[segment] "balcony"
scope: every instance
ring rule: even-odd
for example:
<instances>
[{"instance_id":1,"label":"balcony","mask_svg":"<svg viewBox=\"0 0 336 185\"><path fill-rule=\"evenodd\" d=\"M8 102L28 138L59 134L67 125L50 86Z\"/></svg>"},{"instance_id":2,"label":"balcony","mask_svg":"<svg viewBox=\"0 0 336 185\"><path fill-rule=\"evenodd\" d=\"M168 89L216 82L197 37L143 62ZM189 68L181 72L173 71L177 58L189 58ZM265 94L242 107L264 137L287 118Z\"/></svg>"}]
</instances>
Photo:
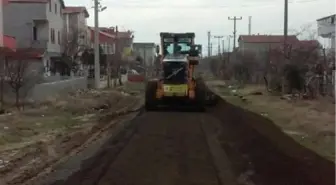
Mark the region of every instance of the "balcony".
<instances>
[{"instance_id":1,"label":"balcony","mask_svg":"<svg viewBox=\"0 0 336 185\"><path fill-rule=\"evenodd\" d=\"M335 24L333 25L320 25L319 23L318 30L318 35L325 38L332 38L330 37L335 36Z\"/></svg>"},{"instance_id":2,"label":"balcony","mask_svg":"<svg viewBox=\"0 0 336 185\"><path fill-rule=\"evenodd\" d=\"M10 49L15 50L16 48L16 39L13 37L4 35L3 38L4 47L6 47Z\"/></svg>"},{"instance_id":3,"label":"balcony","mask_svg":"<svg viewBox=\"0 0 336 185\"><path fill-rule=\"evenodd\" d=\"M32 41L31 42L31 46L32 48L41 49L47 49L48 43L50 41L46 40L34 40Z\"/></svg>"}]
</instances>

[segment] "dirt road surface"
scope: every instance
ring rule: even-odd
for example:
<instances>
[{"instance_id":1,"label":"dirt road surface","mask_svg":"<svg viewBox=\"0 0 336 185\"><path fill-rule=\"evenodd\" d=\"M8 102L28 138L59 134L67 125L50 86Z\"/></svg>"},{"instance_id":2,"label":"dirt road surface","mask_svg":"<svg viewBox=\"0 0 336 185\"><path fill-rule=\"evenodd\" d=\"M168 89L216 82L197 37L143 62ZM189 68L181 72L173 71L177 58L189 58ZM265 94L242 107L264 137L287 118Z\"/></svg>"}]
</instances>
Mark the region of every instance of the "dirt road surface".
<instances>
[{"instance_id":1,"label":"dirt road surface","mask_svg":"<svg viewBox=\"0 0 336 185\"><path fill-rule=\"evenodd\" d=\"M180 185L236 185L240 184L251 185L334 185L334 163L326 160L299 145L283 134L266 119L254 114L244 111L221 100L218 106L210 109L205 113L175 112L145 112L128 124L122 132L108 141L94 157L82 162L81 169L65 180L52 183L54 185Z\"/></svg>"}]
</instances>

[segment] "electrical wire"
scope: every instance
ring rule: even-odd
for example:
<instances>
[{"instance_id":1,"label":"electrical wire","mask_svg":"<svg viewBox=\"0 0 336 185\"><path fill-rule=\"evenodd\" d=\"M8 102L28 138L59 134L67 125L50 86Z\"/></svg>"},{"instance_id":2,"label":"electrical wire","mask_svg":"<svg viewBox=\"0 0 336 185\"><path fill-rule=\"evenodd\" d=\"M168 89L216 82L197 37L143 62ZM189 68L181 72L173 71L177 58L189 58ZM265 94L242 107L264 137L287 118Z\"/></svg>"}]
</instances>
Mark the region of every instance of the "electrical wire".
<instances>
[{"instance_id":1,"label":"electrical wire","mask_svg":"<svg viewBox=\"0 0 336 185\"><path fill-rule=\"evenodd\" d=\"M117 1L110 1L106 2L108 5L114 8L156 8L173 9L171 8L177 9L175 8L181 9L179 8L188 9L196 9L198 8L203 9L207 9L212 8L210 9L218 8L216 9L229 8L244 8L263 7L269 7L278 6L279 1L264 3L266 2L245 3L237 5L219 4L215 5L210 3L197 5L186 5L172 4L171 2L165 3L158 1L152 1L149 3L143 2L145 1L133 0L129 0L121 2L119 0ZM288 4L304 4L318 2L330 2L326 0L293 0L288 2L290 3Z\"/></svg>"}]
</instances>

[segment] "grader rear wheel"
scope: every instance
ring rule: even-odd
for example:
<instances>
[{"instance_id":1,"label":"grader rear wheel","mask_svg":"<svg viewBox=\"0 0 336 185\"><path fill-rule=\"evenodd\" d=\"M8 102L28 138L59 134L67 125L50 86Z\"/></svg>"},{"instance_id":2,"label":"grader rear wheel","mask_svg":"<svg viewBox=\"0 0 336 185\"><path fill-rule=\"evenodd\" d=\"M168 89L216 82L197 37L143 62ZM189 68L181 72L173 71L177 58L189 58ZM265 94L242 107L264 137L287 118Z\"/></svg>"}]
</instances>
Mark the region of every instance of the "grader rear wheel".
<instances>
[{"instance_id":1,"label":"grader rear wheel","mask_svg":"<svg viewBox=\"0 0 336 185\"><path fill-rule=\"evenodd\" d=\"M196 105L197 109L201 111L205 111L206 103L206 88L204 83L201 79L197 79L196 82L196 87L195 91L196 99Z\"/></svg>"},{"instance_id":2,"label":"grader rear wheel","mask_svg":"<svg viewBox=\"0 0 336 185\"><path fill-rule=\"evenodd\" d=\"M156 94L157 86L157 82L155 81L151 81L147 83L145 94L145 108L147 111L151 111L156 110L157 106Z\"/></svg>"}]
</instances>

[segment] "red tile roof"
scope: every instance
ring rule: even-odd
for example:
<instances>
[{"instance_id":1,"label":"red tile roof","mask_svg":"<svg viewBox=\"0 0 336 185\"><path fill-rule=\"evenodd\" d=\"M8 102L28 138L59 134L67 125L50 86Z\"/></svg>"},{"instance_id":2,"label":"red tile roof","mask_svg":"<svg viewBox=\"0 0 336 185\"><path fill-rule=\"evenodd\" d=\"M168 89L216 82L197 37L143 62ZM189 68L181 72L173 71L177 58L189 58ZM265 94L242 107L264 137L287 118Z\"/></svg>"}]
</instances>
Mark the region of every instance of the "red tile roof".
<instances>
[{"instance_id":1,"label":"red tile roof","mask_svg":"<svg viewBox=\"0 0 336 185\"><path fill-rule=\"evenodd\" d=\"M11 3L48 3L52 0L7 0ZM60 1L63 8L65 7L64 0L58 0Z\"/></svg>"},{"instance_id":2,"label":"red tile roof","mask_svg":"<svg viewBox=\"0 0 336 185\"><path fill-rule=\"evenodd\" d=\"M101 31L99 33L99 39L100 43L113 43L113 42L115 38L115 36L105 32ZM89 27L91 39L90 39L93 43L94 41L94 29L93 27Z\"/></svg>"},{"instance_id":3,"label":"red tile roof","mask_svg":"<svg viewBox=\"0 0 336 185\"><path fill-rule=\"evenodd\" d=\"M79 6L68 6L64 8L63 13L67 14L74 13L85 13L85 17L88 18L89 16L89 14L86 8L87 7Z\"/></svg>"},{"instance_id":4,"label":"red tile roof","mask_svg":"<svg viewBox=\"0 0 336 185\"><path fill-rule=\"evenodd\" d=\"M119 31L118 34L118 38L131 38L133 34L131 31ZM115 28L111 27L112 28L103 27L98 28L102 31L106 32L112 35L116 35Z\"/></svg>"},{"instance_id":5,"label":"red tile roof","mask_svg":"<svg viewBox=\"0 0 336 185\"><path fill-rule=\"evenodd\" d=\"M240 40L246 43L283 43L284 41L284 36L282 35L240 35L238 39L239 42ZM296 42L298 41L298 38L294 35L288 35L287 39L289 43Z\"/></svg>"}]
</instances>

